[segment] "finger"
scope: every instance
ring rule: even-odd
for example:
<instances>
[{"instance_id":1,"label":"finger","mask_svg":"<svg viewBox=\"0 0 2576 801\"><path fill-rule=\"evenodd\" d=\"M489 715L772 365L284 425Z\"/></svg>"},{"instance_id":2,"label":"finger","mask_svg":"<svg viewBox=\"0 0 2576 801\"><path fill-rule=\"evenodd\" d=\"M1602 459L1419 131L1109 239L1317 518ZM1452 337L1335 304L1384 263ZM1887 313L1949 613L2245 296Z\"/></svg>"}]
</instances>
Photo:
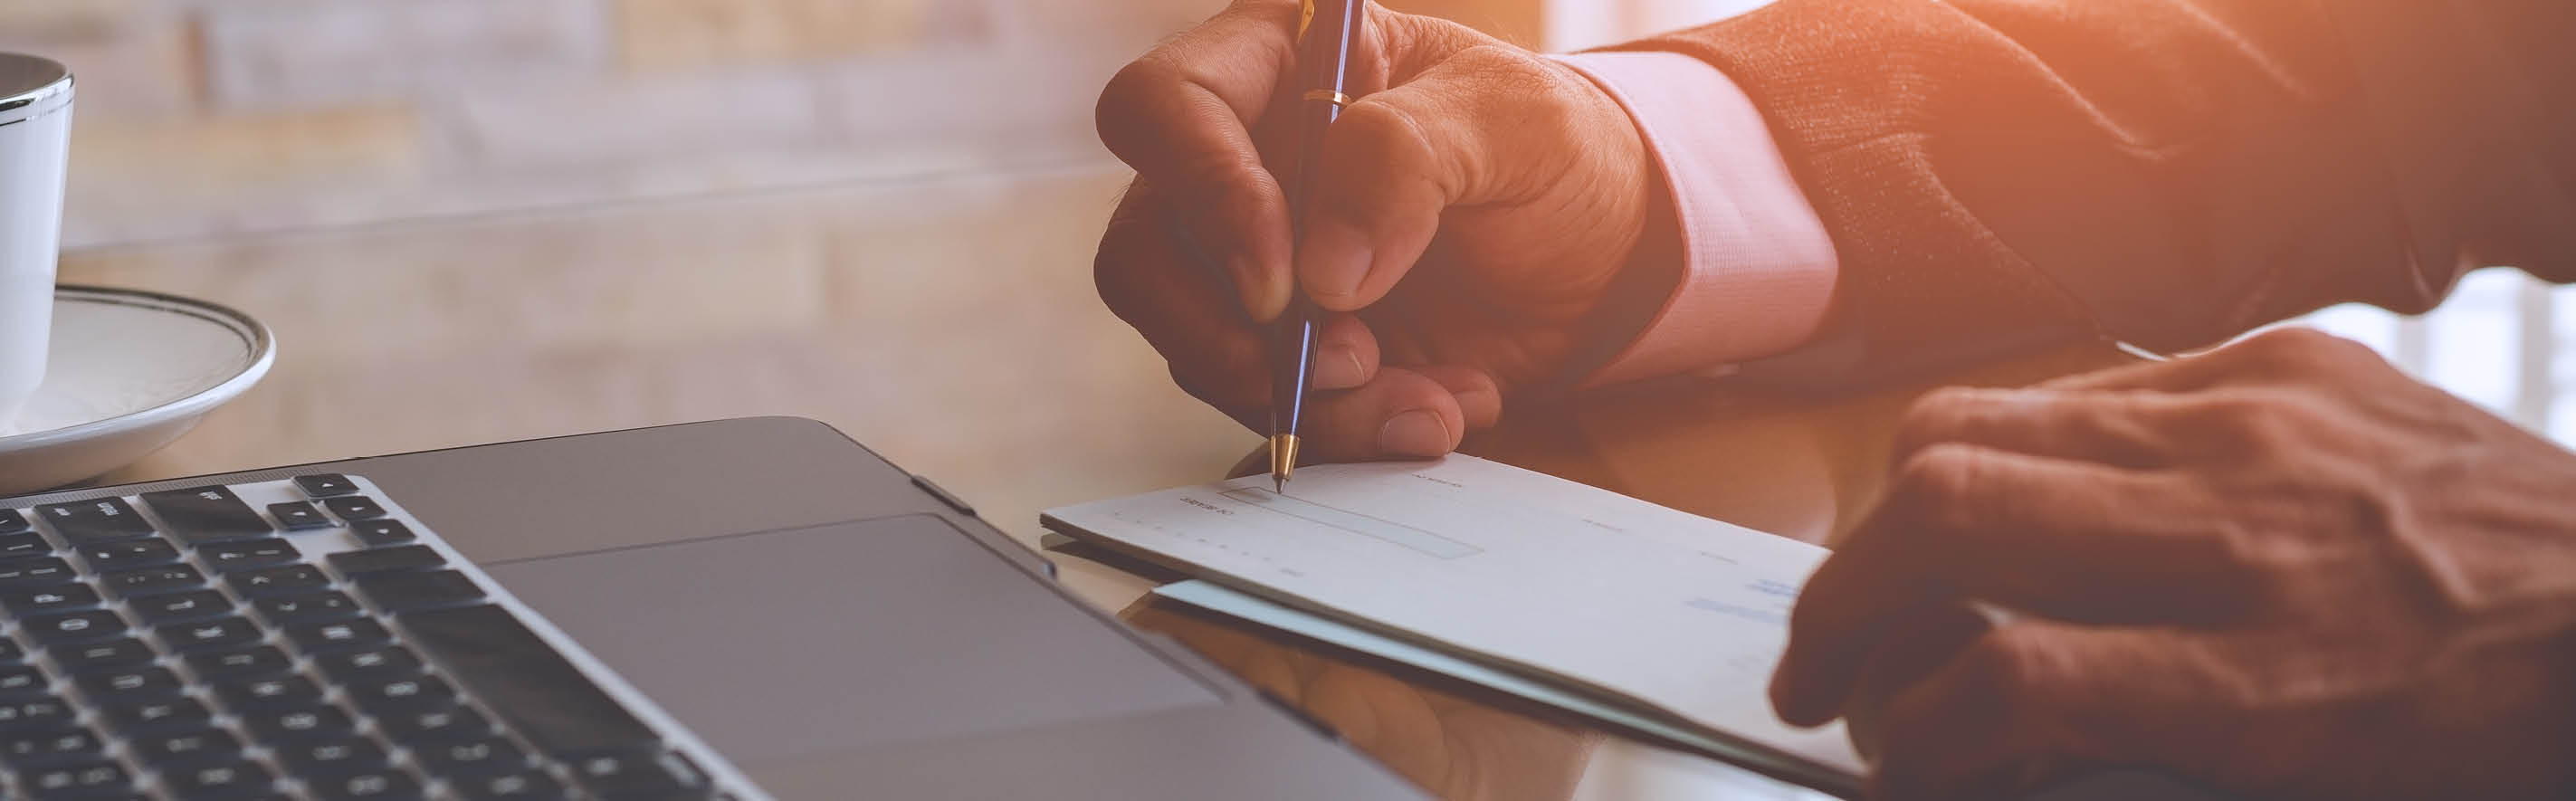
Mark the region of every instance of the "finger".
<instances>
[{"instance_id":1,"label":"finger","mask_svg":"<svg viewBox=\"0 0 2576 801\"><path fill-rule=\"evenodd\" d=\"M1160 205L1153 187L1140 183L1123 199L1106 228L1095 262L1095 281L1102 300L1111 311L1134 327L1169 363L1176 382L1192 395L1228 411L1265 408L1269 383L1260 331L1228 304L1225 284L1176 242L1168 228L1157 221Z\"/></svg>"},{"instance_id":2,"label":"finger","mask_svg":"<svg viewBox=\"0 0 2576 801\"><path fill-rule=\"evenodd\" d=\"M1289 219L1280 186L1263 164L1246 124L1261 117L1278 82L1293 66L1297 4L1273 0L1247 0L1235 3L1197 27L1173 37L1121 70L1106 86L1095 111L1102 143L1146 179L1167 191L1198 240L1233 274L1239 302L1259 320L1275 318L1289 295Z\"/></svg>"},{"instance_id":3,"label":"finger","mask_svg":"<svg viewBox=\"0 0 2576 801\"><path fill-rule=\"evenodd\" d=\"M1381 357L1376 337L1366 324L1354 315L1338 314L1323 322L1317 338L1313 365L1312 386L1320 390L1342 390L1361 386L1375 376Z\"/></svg>"},{"instance_id":4,"label":"finger","mask_svg":"<svg viewBox=\"0 0 2576 801\"><path fill-rule=\"evenodd\" d=\"M1437 380L1410 369L1382 366L1371 381L1355 389L1313 397L1305 414L1310 428L1304 433L1307 445L1324 461L1357 461L1394 458L1431 458L1453 451L1463 436L1466 421L1454 394Z\"/></svg>"},{"instance_id":5,"label":"finger","mask_svg":"<svg viewBox=\"0 0 2576 801\"><path fill-rule=\"evenodd\" d=\"M1540 102L1524 93L1496 89L1552 79L1505 48L1473 48L1459 53L1408 82L1350 104L1326 137L1294 260L1298 285L1320 306L1339 311L1357 310L1381 299L1423 254L1438 228L1442 212L1451 206L1495 200L1498 182L1489 177L1502 155L1494 121L1520 119L1537 113L1523 106Z\"/></svg>"},{"instance_id":6,"label":"finger","mask_svg":"<svg viewBox=\"0 0 2576 801\"><path fill-rule=\"evenodd\" d=\"M1892 630L1891 638L1870 656L1845 711L1849 737L1865 760L1875 761L1884 750L1883 711L1898 693L1915 685L1951 661L1964 649L1994 626L1987 616L1962 604L1933 604L1916 611Z\"/></svg>"},{"instance_id":7,"label":"finger","mask_svg":"<svg viewBox=\"0 0 2576 801\"><path fill-rule=\"evenodd\" d=\"M2099 622L2175 622L2214 618L2240 606L2258 587L2257 579L2239 558L2232 524L2211 513L2181 476L2057 460L1965 445L1943 444L1916 453L1896 475L1883 499L1806 583L1793 612L1791 639L1771 688L1774 704L1784 721L1807 726L1829 721L1843 710L1866 662L1911 610L1970 598L2052 618Z\"/></svg>"},{"instance_id":8,"label":"finger","mask_svg":"<svg viewBox=\"0 0 2576 801\"><path fill-rule=\"evenodd\" d=\"M1498 383L1486 370L1464 365L1429 365L1410 368L1438 382L1452 393L1459 406L1466 429L1471 431L1492 427L1498 423L1502 412L1502 398Z\"/></svg>"},{"instance_id":9,"label":"finger","mask_svg":"<svg viewBox=\"0 0 2576 801\"><path fill-rule=\"evenodd\" d=\"M2017 621L1982 635L1928 678L1899 694L1884 711L1884 748L1871 780L1870 798L1891 800L2016 797L2051 774L2079 764L2106 762L2160 765L2186 774L2213 763L2210 755L2231 738L2213 736L2209 721L2232 718L2228 694L2210 681L2202 645L2186 635L2160 629L2092 629L2042 621Z\"/></svg>"},{"instance_id":10,"label":"finger","mask_svg":"<svg viewBox=\"0 0 2576 801\"><path fill-rule=\"evenodd\" d=\"M1962 443L2039 456L2103 463L2138 470L2171 464L2169 439L2153 423L2167 416L2175 402L2170 395L2127 390L2008 389L1949 387L1930 392L1910 405L1900 423L1891 464L1902 465L1912 454L1938 443Z\"/></svg>"}]
</instances>

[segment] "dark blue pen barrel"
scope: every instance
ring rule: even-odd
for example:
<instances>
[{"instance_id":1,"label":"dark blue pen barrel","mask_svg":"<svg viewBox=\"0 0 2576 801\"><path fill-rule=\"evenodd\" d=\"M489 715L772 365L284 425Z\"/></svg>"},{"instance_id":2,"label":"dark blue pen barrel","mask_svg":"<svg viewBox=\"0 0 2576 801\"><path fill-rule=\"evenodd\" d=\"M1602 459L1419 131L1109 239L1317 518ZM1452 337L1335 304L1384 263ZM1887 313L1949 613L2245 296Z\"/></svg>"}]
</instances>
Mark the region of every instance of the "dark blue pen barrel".
<instances>
[{"instance_id":1,"label":"dark blue pen barrel","mask_svg":"<svg viewBox=\"0 0 2576 801\"><path fill-rule=\"evenodd\" d=\"M1320 0L1300 42L1298 120L1297 151L1286 183L1293 230L1301 237L1328 130L1350 97L1347 92L1348 69L1362 12L1362 0ZM1273 378L1271 392L1271 434L1299 434L1303 401L1310 388L1313 371L1314 349L1321 313L1298 290L1272 329L1269 358Z\"/></svg>"},{"instance_id":2,"label":"dark blue pen barrel","mask_svg":"<svg viewBox=\"0 0 2576 801\"><path fill-rule=\"evenodd\" d=\"M1273 370L1271 434L1301 434L1299 419L1312 376L1315 339L1320 313L1301 291L1293 294L1289 305L1272 329L1269 360ZM1302 235L1313 178L1309 165L1318 164L1326 130L1337 117L1341 107L1327 101L1303 101L1299 110L1301 131L1295 171L1290 176L1289 196L1293 230Z\"/></svg>"},{"instance_id":3,"label":"dark blue pen barrel","mask_svg":"<svg viewBox=\"0 0 2576 801\"><path fill-rule=\"evenodd\" d=\"M1313 360L1313 341L1318 327L1311 316L1293 307L1273 329L1271 363L1280 367L1274 376L1271 410L1272 433L1298 434L1302 401L1311 380ZM1306 306L1301 300L1296 306Z\"/></svg>"}]
</instances>

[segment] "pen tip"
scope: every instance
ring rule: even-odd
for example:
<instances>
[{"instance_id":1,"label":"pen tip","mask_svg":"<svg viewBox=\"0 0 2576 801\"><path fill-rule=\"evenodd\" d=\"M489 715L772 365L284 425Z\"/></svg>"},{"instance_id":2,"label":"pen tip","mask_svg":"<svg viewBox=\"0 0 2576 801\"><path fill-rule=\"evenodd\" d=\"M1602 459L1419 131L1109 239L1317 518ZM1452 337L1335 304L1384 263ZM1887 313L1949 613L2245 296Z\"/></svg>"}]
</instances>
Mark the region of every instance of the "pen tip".
<instances>
[{"instance_id":1,"label":"pen tip","mask_svg":"<svg viewBox=\"0 0 2576 801\"><path fill-rule=\"evenodd\" d=\"M1269 439L1270 455L1270 473L1274 480L1274 493L1284 492L1284 483L1292 475L1296 463L1299 441L1295 434L1277 434Z\"/></svg>"}]
</instances>

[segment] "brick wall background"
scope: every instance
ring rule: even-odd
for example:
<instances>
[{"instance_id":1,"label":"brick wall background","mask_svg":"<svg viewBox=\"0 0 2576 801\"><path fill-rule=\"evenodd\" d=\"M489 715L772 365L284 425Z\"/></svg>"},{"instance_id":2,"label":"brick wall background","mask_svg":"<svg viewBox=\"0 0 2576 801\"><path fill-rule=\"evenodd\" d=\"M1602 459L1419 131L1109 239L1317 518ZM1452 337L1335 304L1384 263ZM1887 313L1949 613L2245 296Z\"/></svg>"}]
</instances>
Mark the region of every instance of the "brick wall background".
<instances>
[{"instance_id":1,"label":"brick wall background","mask_svg":"<svg viewBox=\"0 0 2576 801\"><path fill-rule=\"evenodd\" d=\"M0 48L44 54L72 65L81 82L67 247L238 235L656 199L1042 168L1106 159L1090 133L1089 109L1102 80L1129 56L1217 5L1208 0L452 0L11 0L0 4Z\"/></svg>"}]
</instances>

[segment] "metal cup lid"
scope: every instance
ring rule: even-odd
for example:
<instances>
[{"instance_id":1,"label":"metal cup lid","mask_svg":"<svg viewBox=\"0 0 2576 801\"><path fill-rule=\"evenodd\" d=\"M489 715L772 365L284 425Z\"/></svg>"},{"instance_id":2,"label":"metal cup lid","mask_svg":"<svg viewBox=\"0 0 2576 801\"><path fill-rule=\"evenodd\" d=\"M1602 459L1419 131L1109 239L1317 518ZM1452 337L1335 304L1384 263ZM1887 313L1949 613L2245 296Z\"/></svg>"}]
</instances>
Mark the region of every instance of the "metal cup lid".
<instances>
[{"instance_id":1,"label":"metal cup lid","mask_svg":"<svg viewBox=\"0 0 2576 801\"><path fill-rule=\"evenodd\" d=\"M0 51L0 127L52 113L71 103L73 79L69 70L58 62L39 57Z\"/></svg>"}]
</instances>

